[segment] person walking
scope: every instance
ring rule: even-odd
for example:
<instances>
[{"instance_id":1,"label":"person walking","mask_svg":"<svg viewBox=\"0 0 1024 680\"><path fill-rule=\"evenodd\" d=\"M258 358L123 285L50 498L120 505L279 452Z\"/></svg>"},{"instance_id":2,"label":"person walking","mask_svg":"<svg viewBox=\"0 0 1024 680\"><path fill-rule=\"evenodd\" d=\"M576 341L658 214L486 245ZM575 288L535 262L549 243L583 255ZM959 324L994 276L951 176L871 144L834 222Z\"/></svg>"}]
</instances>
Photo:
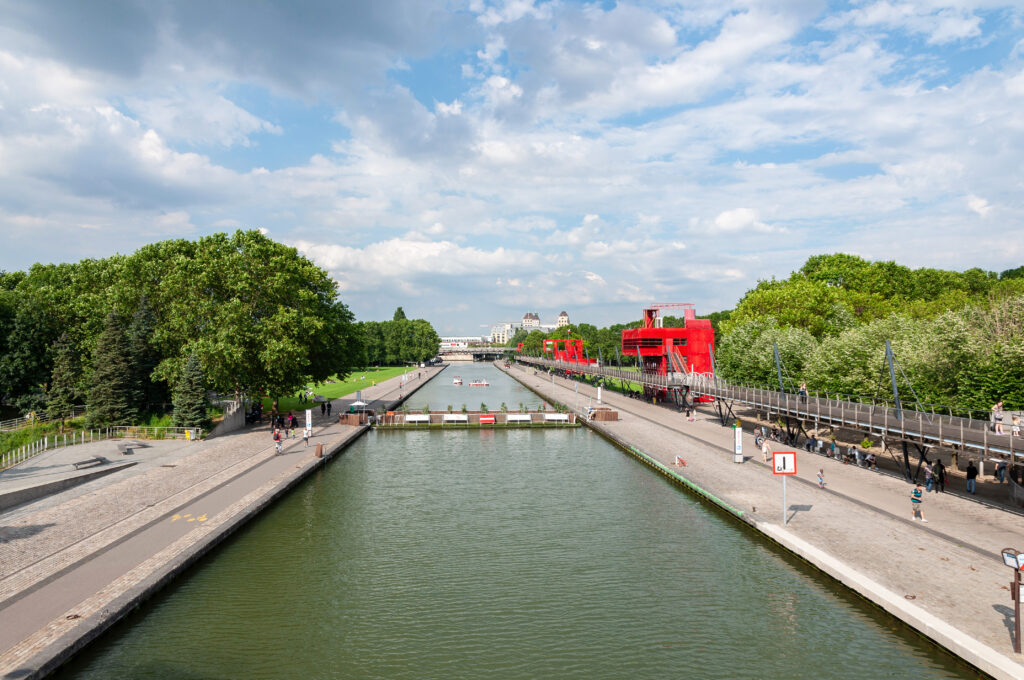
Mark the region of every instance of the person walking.
<instances>
[{"instance_id":1,"label":"person walking","mask_svg":"<svg viewBox=\"0 0 1024 680\"><path fill-rule=\"evenodd\" d=\"M817 479L818 485L820 489L825 489L824 473L823 469L819 469L819 471L817 474Z\"/></svg>"},{"instance_id":2,"label":"person walking","mask_svg":"<svg viewBox=\"0 0 1024 680\"><path fill-rule=\"evenodd\" d=\"M994 421L994 432L997 434L1005 434L1002 427L1003 415L1003 403L1000 399L992 408Z\"/></svg>"},{"instance_id":3,"label":"person walking","mask_svg":"<svg viewBox=\"0 0 1024 680\"><path fill-rule=\"evenodd\" d=\"M321 402L321 409L320 407L322 417L325 416L326 412L326 404L323 402Z\"/></svg>"},{"instance_id":4,"label":"person walking","mask_svg":"<svg viewBox=\"0 0 1024 680\"><path fill-rule=\"evenodd\" d=\"M273 434L273 440L275 445L276 453L282 453L282 446L281 433L279 429L275 428Z\"/></svg>"},{"instance_id":5,"label":"person walking","mask_svg":"<svg viewBox=\"0 0 1024 680\"><path fill-rule=\"evenodd\" d=\"M932 464L930 462L926 462L924 467L925 475L925 487L927 492L931 492L933 487L934 479L934 472Z\"/></svg>"},{"instance_id":6,"label":"person walking","mask_svg":"<svg viewBox=\"0 0 1024 680\"><path fill-rule=\"evenodd\" d=\"M1008 466L1008 462L1005 460L1001 460L997 463L996 468L995 475L1001 484L1006 482L1006 473Z\"/></svg>"},{"instance_id":7,"label":"person walking","mask_svg":"<svg viewBox=\"0 0 1024 680\"><path fill-rule=\"evenodd\" d=\"M308 447L309 443L309 439L311 434L310 427L305 427L303 436L304 442L304 448Z\"/></svg>"},{"instance_id":8,"label":"person walking","mask_svg":"<svg viewBox=\"0 0 1024 680\"><path fill-rule=\"evenodd\" d=\"M766 437L762 442L761 448L763 456L763 463L769 463L772 456L771 451L769 444L769 441Z\"/></svg>"},{"instance_id":9,"label":"person walking","mask_svg":"<svg viewBox=\"0 0 1024 680\"><path fill-rule=\"evenodd\" d=\"M928 523L923 514L922 502L923 496L922 486L919 482L915 487L911 494L912 510L912 520L916 520L919 514L922 522Z\"/></svg>"},{"instance_id":10,"label":"person walking","mask_svg":"<svg viewBox=\"0 0 1024 680\"><path fill-rule=\"evenodd\" d=\"M936 485L935 488L937 492L944 492L944 490L946 479L945 467L940 459L937 459L934 467L934 473Z\"/></svg>"},{"instance_id":11,"label":"person walking","mask_svg":"<svg viewBox=\"0 0 1024 680\"><path fill-rule=\"evenodd\" d=\"M967 492L971 494L976 494L976 481L979 471L975 465L973 460L970 460L966 469L966 484Z\"/></svg>"},{"instance_id":12,"label":"person walking","mask_svg":"<svg viewBox=\"0 0 1024 680\"><path fill-rule=\"evenodd\" d=\"M1012 436L1020 436L1021 432L1021 421L1019 416L1014 415L1012 418L1012 427L1011 432Z\"/></svg>"},{"instance_id":13,"label":"person walking","mask_svg":"<svg viewBox=\"0 0 1024 680\"><path fill-rule=\"evenodd\" d=\"M799 396L800 402L806 404L807 400L808 392L806 383L801 383L798 394Z\"/></svg>"},{"instance_id":14,"label":"person walking","mask_svg":"<svg viewBox=\"0 0 1024 680\"><path fill-rule=\"evenodd\" d=\"M326 405L326 413L327 417L330 417L332 408L332 402L328 401Z\"/></svg>"}]
</instances>

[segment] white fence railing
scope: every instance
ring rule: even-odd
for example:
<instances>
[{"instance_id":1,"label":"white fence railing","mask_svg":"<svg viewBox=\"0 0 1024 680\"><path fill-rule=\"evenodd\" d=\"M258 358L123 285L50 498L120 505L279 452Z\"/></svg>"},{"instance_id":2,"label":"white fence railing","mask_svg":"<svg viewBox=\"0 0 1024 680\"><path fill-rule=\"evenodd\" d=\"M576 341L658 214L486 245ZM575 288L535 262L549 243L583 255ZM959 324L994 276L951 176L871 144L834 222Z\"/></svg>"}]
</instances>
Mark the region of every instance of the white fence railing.
<instances>
[{"instance_id":1,"label":"white fence railing","mask_svg":"<svg viewBox=\"0 0 1024 680\"><path fill-rule=\"evenodd\" d=\"M17 465L45 451L67 446L77 445L110 439L198 439L201 435L199 428L127 426L111 426L113 427L76 431L59 435L47 435L33 442L0 454L0 470Z\"/></svg>"}]
</instances>

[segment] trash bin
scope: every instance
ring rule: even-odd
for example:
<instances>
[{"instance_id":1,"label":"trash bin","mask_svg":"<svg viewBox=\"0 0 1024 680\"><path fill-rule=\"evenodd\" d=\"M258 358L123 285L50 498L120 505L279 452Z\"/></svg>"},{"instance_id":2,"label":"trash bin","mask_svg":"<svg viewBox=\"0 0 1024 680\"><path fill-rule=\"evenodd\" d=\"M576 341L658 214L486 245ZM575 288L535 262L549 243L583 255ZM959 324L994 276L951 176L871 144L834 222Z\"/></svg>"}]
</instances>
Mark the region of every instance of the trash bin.
<instances>
[{"instance_id":1,"label":"trash bin","mask_svg":"<svg viewBox=\"0 0 1024 680\"><path fill-rule=\"evenodd\" d=\"M315 456L318 458L322 458L323 456L323 444L319 442L316 446Z\"/></svg>"}]
</instances>

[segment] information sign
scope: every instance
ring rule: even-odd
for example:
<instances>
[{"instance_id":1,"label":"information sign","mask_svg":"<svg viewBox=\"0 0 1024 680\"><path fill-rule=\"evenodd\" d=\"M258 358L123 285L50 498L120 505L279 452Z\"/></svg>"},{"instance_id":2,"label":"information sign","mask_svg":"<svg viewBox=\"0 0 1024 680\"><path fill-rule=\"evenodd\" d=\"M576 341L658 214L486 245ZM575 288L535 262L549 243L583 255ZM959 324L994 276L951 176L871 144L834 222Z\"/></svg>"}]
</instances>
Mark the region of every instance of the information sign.
<instances>
[{"instance_id":1,"label":"information sign","mask_svg":"<svg viewBox=\"0 0 1024 680\"><path fill-rule=\"evenodd\" d=\"M773 473L777 475L791 475L796 474L796 453L792 451L788 452L773 452Z\"/></svg>"}]
</instances>

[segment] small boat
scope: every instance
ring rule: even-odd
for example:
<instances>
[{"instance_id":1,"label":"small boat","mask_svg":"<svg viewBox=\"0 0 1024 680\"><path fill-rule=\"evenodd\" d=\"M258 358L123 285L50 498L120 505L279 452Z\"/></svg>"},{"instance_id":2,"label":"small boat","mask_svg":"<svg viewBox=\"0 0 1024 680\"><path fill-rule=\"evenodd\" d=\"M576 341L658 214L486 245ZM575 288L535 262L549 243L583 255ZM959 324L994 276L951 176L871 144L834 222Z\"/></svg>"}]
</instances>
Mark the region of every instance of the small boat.
<instances>
[{"instance_id":1,"label":"small boat","mask_svg":"<svg viewBox=\"0 0 1024 680\"><path fill-rule=\"evenodd\" d=\"M455 376L453 380L453 385L460 386L463 384L462 378L459 376Z\"/></svg>"},{"instance_id":2,"label":"small boat","mask_svg":"<svg viewBox=\"0 0 1024 680\"><path fill-rule=\"evenodd\" d=\"M484 379L473 379L469 385L470 387L489 386L489 383Z\"/></svg>"}]
</instances>

